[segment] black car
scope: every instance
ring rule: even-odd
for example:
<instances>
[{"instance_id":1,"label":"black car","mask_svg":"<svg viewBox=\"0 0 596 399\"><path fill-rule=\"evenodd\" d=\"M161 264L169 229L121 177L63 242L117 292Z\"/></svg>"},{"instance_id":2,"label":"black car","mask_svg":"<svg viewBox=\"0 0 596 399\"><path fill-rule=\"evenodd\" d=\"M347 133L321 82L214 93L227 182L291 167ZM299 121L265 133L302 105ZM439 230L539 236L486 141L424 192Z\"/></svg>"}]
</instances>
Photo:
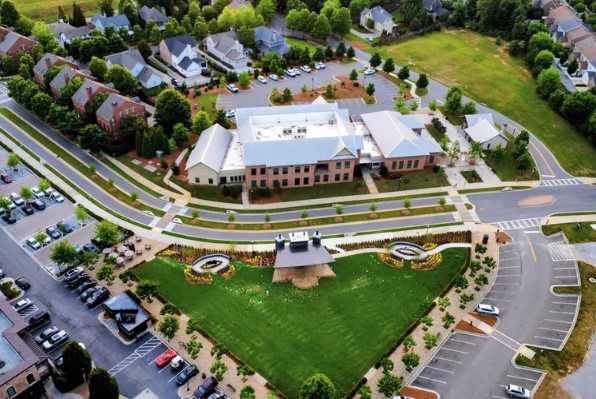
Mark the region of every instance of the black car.
<instances>
[{"instance_id":1,"label":"black car","mask_svg":"<svg viewBox=\"0 0 596 399\"><path fill-rule=\"evenodd\" d=\"M5 222L9 224L13 224L16 223L17 219L16 218L12 213L8 214L4 214L2 217L2 218Z\"/></svg>"},{"instance_id":2,"label":"black car","mask_svg":"<svg viewBox=\"0 0 596 399\"><path fill-rule=\"evenodd\" d=\"M210 70L207 68L202 68L201 73L202 76L211 76L212 74L211 70Z\"/></svg>"},{"instance_id":3,"label":"black car","mask_svg":"<svg viewBox=\"0 0 596 399\"><path fill-rule=\"evenodd\" d=\"M93 295L87 299L86 303L88 307L92 308L100 304L108 298L110 294L107 288L103 287L93 293Z\"/></svg>"},{"instance_id":4,"label":"black car","mask_svg":"<svg viewBox=\"0 0 596 399\"><path fill-rule=\"evenodd\" d=\"M182 385L195 375L198 374L198 369L196 365L190 365L181 372L176 378L176 382L178 385Z\"/></svg>"},{"instance_id":5,"label":"black car","mask_svg":"<svg viewBox=\"0 0 596 399\"><path fill-rule=\"evenodd\" d=\"M29 289L31 286L27 279L24 278L24 277L20 277L16 279L15 278L15 283L20 289L25 290Z\"/></svg>"},{"instance_id":6,"label":"black car","mask_svg":"<svg viewBox=\"0 0 596 399\"><path fill-rule=\"evenodd\" d=\"M82 250L86 252L99 252L99 251L94 245L90 243L87 243L83 245Z\"/></svg>"},{"instance_id":7,"label":"black car","mask_svg":"<svg viewBox=\"0 0 596 399\"><path fill-rule=\"evenodd\" d=\"M182 86L183 86L181 82L173 78L171 80L172 85L177 88L182 88Z\"/></svg>"},{"instance_id":8,"label":"black car","mask_svg":"<svg viewBox=\"0 0 596 399\"><path fill-rule=\"evenodd\" d=\"M60 238L62 236L60 232L53 226L50 226L46 228L46 232L51 238L55 240Z\"/></svg>"},{"instance_id":9,"label":"black car","mask_svg":"<svg viewBox=\"0 0 596 399\"><path fill-rule=\"evenodd\" d=\"M25 205L21 207L21 210L27 215L32 215L34 213L34 209L29 205Z\"/></svg>"},{"instance_id":10,"label":"black car","mask_svg":"<svg viewBox=\"0 0 596 399\"><path fill-rule=\"evenodd\" d=\"M100 286L96 284L90 287L81 294L79 298L80 298L82 302L86 302L88 298L92 296L95 292L101 288Z\"/></svg>"},{"instance_id":11,"label":"black car","mask_svg":"<svg viewBox=\"0 0 596 399\"><path fill-rule=\"evenodd\" d=\"M81 294L94 285L95 285L95 281L91 280L93 279L88 279L90 280L84 282L76 288L75 293L77 294Z\"/></svg>"},{"instance_id":12,"label":"black car","mask_svg":"<svg viewBox=\"0 0 596 399\"><path fill-rule=\"evenodd\" d=\"M35 209L40 210L44 210L46 207L45 203L39 200L36 200L31 203L31 204Z\"/></svg>"},{"instance_id":13,"label":"black car","mask_svg":"<svg viewBox=\"0 0 596 399\"><path fill-rule=\"evenodd\" d=\"M28 323L27 330L31 331L49 322L51 318L49 314L45 311L40 310L31 315L31 316L28 321Z\"/></svg>"},{"instance_id":14,"label":"black car","mask_svg":"<svg viewBox=\"0 0 596 399\"><path fill-rule=\"evenodd\" d=\"M74 289L78 287L82 284L86 282L91 280L91 278L85 274L81 274L80 276L75 279L69 282L68 285L70 289Z\"/></svg>"}]
</instances>

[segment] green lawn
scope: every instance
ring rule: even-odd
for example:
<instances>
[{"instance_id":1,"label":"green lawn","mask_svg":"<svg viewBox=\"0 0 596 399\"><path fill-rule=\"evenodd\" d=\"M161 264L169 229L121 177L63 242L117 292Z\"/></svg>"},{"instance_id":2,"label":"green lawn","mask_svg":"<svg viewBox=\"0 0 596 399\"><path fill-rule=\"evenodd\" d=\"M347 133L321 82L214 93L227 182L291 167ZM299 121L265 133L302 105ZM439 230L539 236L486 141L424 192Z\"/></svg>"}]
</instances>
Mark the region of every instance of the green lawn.
<instances>
[{"instance_id":1,"label":"green lawn","mask_svg":"<svg viewBox=\"0 0 596 399\"><path fill-rule=\"evenodd\" d=\"M238 203L242 202L240 197L235 200L231 198L223 196L218 186L198 185L189 184L185 181L179 179L175 176L171 176L171 181L190 192L193 197L201 199L219 202Z\"/></svg>"},{"instance_id":2,"label":"green lawn","mask_svg":"<svg viewBox=\"0 0 596 399\"><path fill-rule=\"evenodd\" d=\"M207 113L212 121L214 120L217 114L217 109L216 107L218 95L217 93L202 93L197 99L199 106L201 110L207 112Z\"/></svg>"},{"instance_id":3,"label":"green lawn","mask_svg":"<svg viewBox=\"0 0 596 399\"><path fill-rule=\"evenodd\" d=\"M163 169L159 168L154 172L150 172L150 171L132 162L132 158L126 155L121 156L116 159L148 180L161 187L170 190L174 192L178 192L176 189L170 186L163 181L163 179L166 173Z\"/></svg>"},{"instance_id":4,"label":"green lawn","mask_svg":"<svg viewBox=\"0 0 596 399\"><path fill-rule=\"evenodd\" d=\"M447 179L434 172L431 168L418 171L404 172L402 174L401 187L398 179L383 179L375 180L375 183L379 192L392 192L397 191L399 186L400 191L405 190L410 190L419 189L448 186L450 185Z\"/></svg>"},{"instance_id":5,"label":"green lawn","mask_svg":"<svg viewBox=\"0 0 596 399\"><path fill-rule=\"evenodd\" d=\"M519 172L516 168L516 161L512 153L513 146L511 142L506 146L505 156L501 159L495 159L490 156L490 151L485 152L484 160L495 172L501 181L512 181L531 180L538 179L538 172L534 172L534 175L532 174L534 170L534 164L527 172Z\"/></svg>"},{"instance_id":6,"label":"green lawn","mask_svg":"<svg viewBox=\"0 0 596 399\"><path fill-rule=\"evenodd\" d=\"M563 231L570 243L596 242L596 230L591 228L590 223L584 222L580 223L580 227L577 226L577 223L573 223L553 225L546 225L542 226L542 230L544 234L549 235L554 234L558 232Z\"/></svg>"},{"instance_id":7,"label":"green lawn","mask_svg":"<svg viewBox=\"0 0 596 399\"><path fill-rule=\"evenodd\" d=\"M323 47L314 43L301 39L290 37L286 37L286 42L289 46L296 47L303 49L307 46L312 56L318 47Z\"/></svg>"},{"instance_id":8,"label":"green lawn","mask_svg":"<svg viewBox=\"0 0 596 399\"><path fill-rule=\"evenodd\" d=\"M482 182L482 180L478 174L475 170L469 170L467 171L462 171L460 172L461 174L465 179L468 183L475 183Z\"/></svg>"},{"instance_id":9,"label":"green lawn","mask_svg":"<svg viewBox=\"0 0 596 399\"><path fill-rule=\"evenodd\" d=\"M366 45L370 45L370 42L369 42L363 38L351 32L349 32L344 36L344 40L349 42L350 41L351 41L359 42Z\"/></svg>"},{"instance_id":10,"label":"green lawn","mask_svg":"<svg viewBox=\"0 0 596 399\"><path fill-rule=\"evenodd\" d=\"M376 254L364 254L338 259L333 268L338 277L331 279L323 279L318 287L310 290L299 290L288 284L271 284L273 269L238 265L236 276L227 280L217 276L211 285L188 285L181 270L186 266L170 259L158 258L147 263L134 272L141 278L158 282L160 293L190 317L199 320L203 328L290 397L296 398L303 379L320 371L329 376L337 388L337 398L343 396L392 345L417 317L423 315L430 304L458 273L467 256L467 249L453 248L443 252L444 263L435 270L418 272L407 269L395 269L380 262Z\"/></svg>"},{"instance_id":11,"label":"green lawn","mask_svg":"<svg viewBox=\"0 0 596 399\"><path fill-rule=\"evenodd\" d=\"M352 182L325 184L319 184L312 186L286 189L282 189L281 198L283 202L321 198L357 195L362 194L370 194L363 179L357 179Z\"/></svg>"},{"instance_id":12,"label":"green lawn","mask_svg":"<svg viewBox=\"0 0 596 399\"><path fill-rule=\"evenodd\" d=\"M46 22L58 22L58 6L61 6L67 16L72 15L72 7L73 1L69 0L16 0L18 1L13 1L18 11L31 18L40 19ZM76 2L82 9L86 16L91 16L99 11L99 5L97 0L77 0ZM116 1L113 1L115 7L117 6Z\"/></svg>"},{"instance_id":13,"label":"green lawn","mask_svg":"<svg viewBox=\"0 0 596 399\"><path fill-rule=\"evenodd\" d=\"M378 51L383 58L392 57L397 64L404 65L408 62L414 62L413 70L427 73L431 77L449 86L457 85L461 86L465 94L508 116L528 129L544 142L567 171L575 175L592 176L596 175L596 149L580 136L573 127L551 109L536 93L536 84L524 65L523 59L510 57L505 50L505 46L496 47L493 39L467 31L454 31L450 30L417 37L389 46L371 48L367 50L371 53Z\"/></svg>"},{"instance_id":14,"label":"green lawn","mask_svg":"<svg viewBox=\"0 0 596 399\"><path fill-rule=\"evenodd\" d=\"M431 124L426 124L425 126L428 132L437 142L438 143L440 143L442 139L445 135L441 133Z\"/></svg>"}]
</instances>

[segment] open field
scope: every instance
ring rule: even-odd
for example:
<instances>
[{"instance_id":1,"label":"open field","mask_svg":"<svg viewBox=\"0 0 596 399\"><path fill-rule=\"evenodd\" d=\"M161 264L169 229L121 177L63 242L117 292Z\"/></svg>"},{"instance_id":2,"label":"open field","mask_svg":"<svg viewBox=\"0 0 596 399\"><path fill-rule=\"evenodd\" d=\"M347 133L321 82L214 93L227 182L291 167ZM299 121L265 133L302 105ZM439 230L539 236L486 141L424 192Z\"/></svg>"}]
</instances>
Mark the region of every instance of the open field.
<instances>
[{"instance_id":1,"label":"open field","mask_svg":"<svg viewBox=\"0 0 596 399\"><path fill-rule=\"evenodd\" d=\"M459 272L467 257L467 249L456 248L443 251L443 262L436 270L416 272L408 268L397 269L380 262L376 254L364 254L338 259L333 268L338 277L322 280L319 286L310 290L299 290L287 284L271 284L273 269L269 267L253 267L238 263L236 275L228 280L216 275L212 285L187 285L182 271L186 265L168 258L157 258L134 271L141 278L158 282L160 293L190 317L199 320L201 326L245 362L256 370L290 397L297 397L302 380L320 371L329 376L337 388L337 398L342 397L391 346L418 317L424 314L430 304Z\"/></svg>"},{"instance_id":2,"label":"open field","mask_svg":"<svg viewBox=\"0 0 596 399\"><path fill-rule=\"evenodd\" d=\"M72 15L72 0L18 0L13 2L19 12L31 18L40 19L46 22L58 22L58 8L60 5L67 16ZM80 6L87 17L99 12L98 0L77 0L76 3ZM115 7L117 1L113 1Z\"/></svg>"},{"instance_id":3,"label":"open field","mask_svg":"<svg viewBox=\"0 0 596 399\"><path fill-rule=\"evenodd\" d=\"M505 46L497 47L493 39L468 31L446 31L418 37L389 46L371 47L366 50L371 53L378 51L383 58L390 57L399 65L406 65L408 61L416 64L410 68L424 73L448 86L460 85L465 94L477 101L482 102L518 122L542 140L566 170L575 175L591 176L596 175L596 149L580 136L573 127L554 111L536 93L536 84L524 65L523 59L511 57L507 54Z\"/></svg>"}]
</instances>

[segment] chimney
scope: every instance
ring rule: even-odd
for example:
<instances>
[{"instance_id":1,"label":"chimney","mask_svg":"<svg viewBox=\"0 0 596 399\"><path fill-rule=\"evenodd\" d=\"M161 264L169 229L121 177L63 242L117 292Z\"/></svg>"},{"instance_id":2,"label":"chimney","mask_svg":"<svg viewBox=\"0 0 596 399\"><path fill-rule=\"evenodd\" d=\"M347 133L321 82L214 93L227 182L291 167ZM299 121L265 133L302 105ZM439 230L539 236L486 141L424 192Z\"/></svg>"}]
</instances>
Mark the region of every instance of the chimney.
<instances>
[{"instance_id":1,"label":"chimney","mask_svg":"<svg viewBox=\"0 0 596 399\"><path fill-rule=\"evenodd\" d=\"M312 237L314 246L315 245L320 245L321 243L322 236L319 231L316 231Z\"/></svg>"},{"instance_id":2,"label":"chimney","mask_svg":"<svg viewBox=\"0 0 596 399\"><path fill-rule=\"evenodd\" d=\"M45 58L45 62L46 68L47 70L51 69L52 65L53 66L49 57L47 58Z\"/></svg>"},{"instance_id":3,"label":"chimney","mask_svg":"<svg viewBox=\"0 0 596 399\"><path fill-rule=\"evenodd\" d=\"M87 86L86 88L86 92L88 101L88 103L91 103L93 99L93 94L94 94L91 86Z\"/></svg>"},{"instance_id":4,"label":"chimney","mask_svg":"<svg viewBox=\"0 0 596 399\"><path fill-rule=\"evenodd\" d=\"M280 234L275 238L276 250L283 249L285 245L285 241L284 237Z\"/></svg>"}]
</instances>

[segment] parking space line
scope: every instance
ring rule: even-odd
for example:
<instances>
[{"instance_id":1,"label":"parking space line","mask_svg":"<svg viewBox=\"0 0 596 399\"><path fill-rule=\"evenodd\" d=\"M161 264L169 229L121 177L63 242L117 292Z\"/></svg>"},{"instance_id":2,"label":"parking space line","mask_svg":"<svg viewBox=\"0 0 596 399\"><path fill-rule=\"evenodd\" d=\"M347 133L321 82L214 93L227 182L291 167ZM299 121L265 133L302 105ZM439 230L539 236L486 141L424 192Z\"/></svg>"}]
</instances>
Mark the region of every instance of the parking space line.
<instances>
[{"instance_id":1,"label":"parking space line","mask_svg":"<svg viewBox=\"0 0 596 399\"><path fill-rule=\"evenodd\" d=\"M556 270L564 270L575 269L575 267L557 267L552 269Z\"/></svg>"},{"instance_id":2,"label":"parking space line","mask_svg":"<svg viewBox=\"0 0 596 399\"><path fill-rule=\"evenodd\" d=\"M571 275L573 276L554 276L554 278L571 278L575 279L578 277L575 275Z\"/></svg>"},{"instance_id":3,"label":"parking space line","mask_svg":"<svg viewBox=\"0 0 596 399\"><path fill-rule=\"evenodd\" d=\"M505 343L494 336L495 335L490 335L490 337L494 339L498 342L502 344L515 352L518 350L514 348Z\"/></svg>"},{"instance_id":4,"label":"parking space line","mask_svg":"<svg viewBox=\"0 0 596 399\"><path fill-rule=\"evenodd\" d=\"M158 374L162 373L163 371L170 368L168 365L165 365L159 372L158 370Z\"/></svg>"},{"instance_id":5,"label":"parking space line","mask_svg":"<svg viewBox=\"0 0 596 399\"><path fill-rule=\"evenodd\" d=\"M453 339L450 340L454 342L459 342L470 345L476 346L476 344L474 343L469 342L461 340Z\"/></svg>"},{"instance_id":6,"label":"parking space line","mask_svg":"<svg viewBox=\"0 0 596 399\"><path fill-rule=\"evenodd\" d=\"M550 331L554 331L563 333L567 333L569 331L567 330L551 329L552 328L539 327L539 329Z\"/></svg>"},{"instance_id":7,"label":"parking space line","mask_svg":"<svg viewBox=\"0 0 596 399\"><path fill-rule=\"evenodd\" d=\"M522 275L518 274L508 275L499 274L498 273L497 278L504 277L519 277Z\"/></svg>"},{"instance_id":8,"label":"parking space line","mask_svg":"<svg viewBox=\"0 0 596 399\"><path fill-rule=\"evenodd\" d=\"M506 299L500 299L488 297L487 297L482 298L488 300L501 301L505 302L509 302L512 300Z\"/></svg>"},{"instance_id":9,"label":"parking space line","mask_svg":"<svg viewBox=\"0 0 596 399\"><path fill-rule=\"evenodd\" d=\"M431 378L422 376L420 375L419 375L415 378L421 378L429 380L436 382L443 383L443 384L447 384L447 382Z\"/></svg>"},{"instance_id":10,"label":"parking space line","mask_svg":"<svg viewBox=\"0 0 596 399\"><path fill-rule=\"evenodd\" d=\"M425 368L436 370L443 372L452 373L450 374L455 374L455 372L453 371L443 369L430 366L427 365Z\"/></svg>"},{"instance_id":11,"label":"parking space line","mask_svg":"<svg viewBox=\"0 0 596 399\"><path fill-rule=\"evenodd\" d=\"M493 395L492 397L498 399L509 399L501 396L500 396Z\"/></svg>"},{"instance_id":12,"label":"parking space line","mask_svg":"<svg viewBox=\"0 0 596 399\"><path fill-rule=\"evenodd\" d=\"M575 312L569 312L557 311L549 310L550 313L567 314L575 315Z\"/></svg>"},{"instance_id":13,"label":"parking space line","mask_svg":"<svg viewBox=\"0 0 596 399\"><path fill-rule=\"evenodd\" d=\"M571 305L575 306L578 304L576 303L559 302L552 302L552 304L558 304L567 305Z\"/></svg>"},{"instance_id":14,"label":"parking space line","mask_svg":"<svg viewBox=\"0 0 596 399\"><path fill-rule=\"evenodd\" d=\"M461 351L457 350L444 347L440 348L446 350L447 350L455 352L464 354L468 355L470 353L463 351Z\"/></svg>"},{"instance_id":15,"label":"parking space line","mask_svg":"<svg viewBox=\"0 0 596 399\"><path fill-rule=\"evenodd\" d=\"M190 366L189 365L185 363L184 362L184 367L182 367L181 371L180 371L173 377L169 380L168 379L168 383L175 379L176 378L186 369Z\"/></svg>"},{"instance_id":16,"label":"parking space line","mask_svg":"<svg viewBox=\"0 0 596 399\"><path fill-rule=\"evenodd\" d=\"M563 341L563 339L558 339L552 338L541 336L533 336L536 338L540 338L549 340L558 341Z\"/></svg>"},{"instance_id":17,"label":"parking space line","mask_svg":"<svg viewBox=\"0 0 596 399\"><path fill-rule=\"evenodd\" d=\"M515 265L513 266L499 266L499 269L502 269L500 270L505 269L514 268L518 268L522 265Z\"/></svg>"},{"instance_id":18,"label":"parking space line","mask_svg":"<svg viewBox=\"0 0 596 399\"><path fill-rule=\"evenodd\" d=\"M518 285L520 284L512 283L504 283L494 282L493 285Z\"/></svg>"},{"instance_id":19,"label":"parking space line","mask_svg":"<svg viewBox=\"0 0 596 399\"><path fill-rule=\"evenodd\" d=\"M538 380L539 379L534 379L523 377L515 376L511 375L507 375L507 377L519 379L526 380L534 382L537 382Z\"/></svg>"},{"instance_id":20,"label":"parking space line","mask_svg":"<svg viewBox=\"0 0 596 399\"><path fill-rule=\"evenodd\" d=\"M434 356L435 359L438 359L446 361L455 363L460 364L462 364L462 362L458 361L445 358L437 356Z\"/></svg>"},{"instance_id":21,"label":"parking space line","mask_svg":"<svg viewBox=\"0 0 596 399\"><path fill-rule=\"evenodd\" d=\"M573 324L573 322L567 321L558 320L548 319L544 319L545 321L556 322L560 323Z\"/></svg>"}]
</instances>

